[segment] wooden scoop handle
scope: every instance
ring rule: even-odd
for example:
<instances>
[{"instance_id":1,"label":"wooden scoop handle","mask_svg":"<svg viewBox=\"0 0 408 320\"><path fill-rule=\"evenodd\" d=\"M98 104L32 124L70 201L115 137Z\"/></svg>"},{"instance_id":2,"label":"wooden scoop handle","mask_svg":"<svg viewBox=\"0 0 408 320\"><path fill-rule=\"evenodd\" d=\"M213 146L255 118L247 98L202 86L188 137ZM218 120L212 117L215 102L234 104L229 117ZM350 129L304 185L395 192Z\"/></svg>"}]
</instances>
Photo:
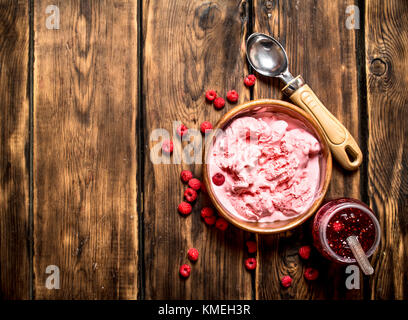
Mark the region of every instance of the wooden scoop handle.
<instances>
[{"instance_id":1,"label":"wooden scoop handle","mask_svg":"<svg viewBox=\"0 0 408 320\"><path fill-rule=\"evenodd\" d=\"M322 128L333 155L340 164L347 170L355 170L360 166L363 157L360 149L356 142L347 129L337 120L333 114L329 112L323 104L317 97L309 86L305 84L294 92L290 97L291 100L303 109L313 116L313 117Z\"/></svg>"}]
</instances>

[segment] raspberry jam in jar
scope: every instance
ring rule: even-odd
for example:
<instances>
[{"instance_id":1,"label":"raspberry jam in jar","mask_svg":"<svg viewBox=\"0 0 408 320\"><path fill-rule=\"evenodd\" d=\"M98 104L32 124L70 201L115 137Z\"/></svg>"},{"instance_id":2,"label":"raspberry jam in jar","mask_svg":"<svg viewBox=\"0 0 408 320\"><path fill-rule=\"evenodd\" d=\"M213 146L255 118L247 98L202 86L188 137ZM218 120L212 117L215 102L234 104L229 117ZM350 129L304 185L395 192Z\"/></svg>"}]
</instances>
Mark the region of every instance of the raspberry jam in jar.
<instances>
[{"instance_id":1,"label":"raspberry jam in jar","mask_svg":"<svg viewBox=\"0 0 408 320\"><path fill-rule=\"evenodd\" d=\"M371 256L378 246L380 239L380 227L378 221L370 208L360 201L354 199L344 198L330 201L320 208L315 217L313 225L313 232L314 244L323 256L333 261L341 263L355 263L356 261L346 239L351 236L356 236L367 256Z\"/></svg>"}]
</instances>

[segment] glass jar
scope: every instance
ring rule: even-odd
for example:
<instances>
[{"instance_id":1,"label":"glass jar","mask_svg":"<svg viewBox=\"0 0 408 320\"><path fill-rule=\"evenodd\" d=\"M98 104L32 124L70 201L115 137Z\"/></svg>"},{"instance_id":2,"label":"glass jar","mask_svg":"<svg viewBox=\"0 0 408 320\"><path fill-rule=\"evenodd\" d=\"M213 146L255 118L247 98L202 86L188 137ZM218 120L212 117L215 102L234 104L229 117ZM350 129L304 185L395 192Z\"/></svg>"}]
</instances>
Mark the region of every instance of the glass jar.
<instances>
[{"instance_id":1,"label":"glass jar","mask_svg":"<svg viewBox=\"0 0 408 320\"><path fill-rule=\"evenodd\" d=\"M315 216L313 224L313 237L315 246L323 256L337 263L348 264L357 263L347 243L346 239L350 236L356 236L367 256L371 256L379 245L381 232L379 222L370 208L359 200L347 198L340 198L328 202L319 209Z\"/></svg>"}]
</instances>

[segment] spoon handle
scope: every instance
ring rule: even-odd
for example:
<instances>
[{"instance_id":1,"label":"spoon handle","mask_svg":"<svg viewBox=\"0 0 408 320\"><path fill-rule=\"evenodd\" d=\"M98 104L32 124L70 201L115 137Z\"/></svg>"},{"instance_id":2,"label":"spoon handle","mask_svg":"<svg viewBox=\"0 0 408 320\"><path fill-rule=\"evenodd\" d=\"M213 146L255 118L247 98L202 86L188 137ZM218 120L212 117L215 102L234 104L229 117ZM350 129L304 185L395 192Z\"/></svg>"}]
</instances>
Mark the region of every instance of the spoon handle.
<instances>
[{"instance_id":1,"label":"spoon handle","mask_svg":"<svg viewBox=\"0 0 408 320\"><path fill-rule=\"evenodd\" d=\"M337 120L333 114L329 112L323 104L317 97L309 86L306 83L290 95L291 100L310 114L317 122L323 130L327 141L329 145L333 155L340 164L347 170L355 170L360 166L363 156L361 151L358 145L347 129Z\"/></svg>"},{"instance_id":2,"label":"spoon handle","mask_svg":"<svg viewBox=\"0 0 408 320\"><path fill-rule=\"evenodd\" d=\"M375 272L369 261L361 245L358 240L356 236L351 236L346 239L346 240L355 258L361 269L365 275L371 275Z\"/></svg>"}]
</instances>

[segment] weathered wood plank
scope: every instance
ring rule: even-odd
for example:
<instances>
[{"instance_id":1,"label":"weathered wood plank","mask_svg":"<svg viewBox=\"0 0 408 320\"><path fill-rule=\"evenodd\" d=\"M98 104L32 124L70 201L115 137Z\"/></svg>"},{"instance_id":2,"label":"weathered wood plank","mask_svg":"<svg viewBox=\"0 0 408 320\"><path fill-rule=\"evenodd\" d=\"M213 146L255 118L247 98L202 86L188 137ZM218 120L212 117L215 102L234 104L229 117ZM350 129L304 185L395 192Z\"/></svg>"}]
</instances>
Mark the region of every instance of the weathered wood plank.
<instances>
[{"instance_id":1,"label":"weathered wood plank","mask_svg":"<svg viewBox=\"0 0 408 320\"><path fill-rule=\"evenodd\" d=\"M408 78L407 74L408 64L408 31L406 25L408 18L408 3L404 1L385 1L373 0L367 1L365 10L367 92L368 126L369 131L368 150L369 161L368 170L369 194L370 204L379 217L383 234L379 249L374 257L373 262L377 272L369 281L370 299L408 299L408 291L407 273L408 265L408 131L407 127L408 121Z\"/></svg>"},{"instance_id":2,"label":"weathered wood plank","mask_svg":"<svg viewBox=\"0 0 408 320\"><path fill-rule=\"evenodd\" d=\"M0 163L0 298L7 299L30 299L30 293L29 214L29 165L30 161L29 144L29 73L28 69L29 59L29 7L27 1L12 1L0 0L0 7L0 124L0 132L1 136L0 151L1 156Z\"/></svg>"},{"instance_id":3,"label":"weathered wood plank","mask_svg":"<svg viewBox=\"0 0 408 320\"><path fill-rule=\"evenodd\" d=\"M260 1L254 1L254 32L264 32L277 38L286 49L289 59L290 70L295 75L301 74L331 112L345 125L358 141L359 121L357 82L356 48L355 31L346 29L346 7L354 2L334 1ZM307 222L304 226L287 234L268 237L259 237L259 266L256 279L256 298L261 299L285 299L362 298L362 291L346 292L344 284L345 276L343 269L327 262L316 253L309 262L304 263L296 253L300 246L311 243L310 229ZM359 172L348 173L335 163L328 198L349 196L359 198ZM260 76L254 90L254 98L282 98L281 85L277 80L269 80ZM313 266L319 269L321 274L320 279L313 283L307 283L303 277L303 269L308 266ZM279 279L288 273L294 280L293 286L287 290L279 286Z\"/></svg>"},{"instance_id":4,"label":"weathered wood plank","mask_svg":"<svg viewBox=\"0 0 408 320\"><path fill-rule=\"evenodd\" d=\"M137 298L138 249L137 222L137 149L136 128L137 106L137 0L123 1L55 1L61 16L59 30L48 29L46 25L48 1L35 1L34 23L35 41L34 88L34 278L35 299L116 299ZM60 290L48 290L45 286L47 265L56 265L60 268L61 285Z\"/></svg>"},{"instance_id":5,"label":"weathered wood plank","mask_svg":"<svg viewBox=\"0 0 408 320\"><path fill-rule=\"evenodd\" d=\"M193 212L189 217L181 217L177 212L177 206L182 200L185 187L180 181L179 175L182 169L190 169L200 178L202 171L202 164L153 164L150 160L150 151L159 142L150 140L151 133L158 128L167 129L172 136L172 121L180 121L190 128L198 129L202 121L208 120L214 123L234 105L229 104L221 111L216 111L211 105L206 103L204 96L206 90L213 89L225 97L227 90L236 89L240 95L240 102L249 100L249 90L244 88L243 80L246 70L244 43L247 20L247 3L243 1L232 1L143 1L143 37L144 41L143 60L143 85L146 132L146 151L144 205L146 288L145 298L150 299L250 299L252 295L251 274L245 271L244 262L245 251L244 246L245 232L231 227L224 233L214 228L209 228L201 221L199 212L203 204L209 201L203 197L194 207ZM180 278L178 272L180 265L187 263L187 250L191 247L195 247L200 251L201 255L197 263L193 264L190 278L185 281Z\"/></svg>"}]
</instances>

